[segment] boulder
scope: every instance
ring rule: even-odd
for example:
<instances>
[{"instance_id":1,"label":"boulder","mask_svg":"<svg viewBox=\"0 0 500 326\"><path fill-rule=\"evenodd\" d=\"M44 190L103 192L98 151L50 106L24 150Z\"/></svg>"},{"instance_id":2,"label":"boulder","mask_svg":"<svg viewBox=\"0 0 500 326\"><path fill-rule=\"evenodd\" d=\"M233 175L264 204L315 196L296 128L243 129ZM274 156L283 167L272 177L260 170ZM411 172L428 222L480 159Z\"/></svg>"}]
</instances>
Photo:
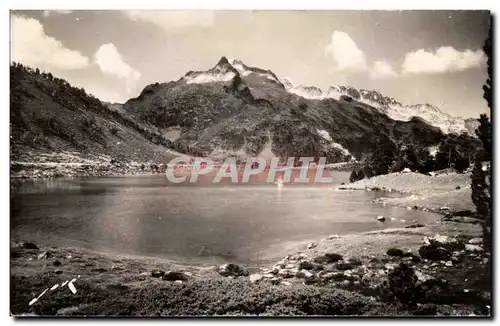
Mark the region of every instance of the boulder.
<instances>
[{"instance_id":1,"label":"boulder","mask_svg":"<svg viewBox=\"0 0 500 326\"><path fill-rule=\"evenodd\" d=\"M219 274L223 276L248 276L248 271L244 268L236 264L230 263L222 265L219 268Z\"/></svg>"},{"instance_id":2,"label":"boulder","mask_svg":"<svg viewBox=\"0 0 500 326\"><path fill-rule=\"evenodd\" d=\"M314 274L307 270L303 269L301 270L300 271L296 273L296 277L303 278L311 278L315 276Z\"/></svg>"},{"instance_id":3,"label":"boulder","mask_svg":"<svg viewBox=\"0 0 500 326\"><path fill-rule=\"evenodd\" d=\"M328 238L328 240L331 240L340 238L340 236L338 235L330 235Z\"/></svg>"},{"instance_id":4,"label":"boulder","mask_svg":"<svg viewBox=\"0 0 500 326\"><path fill-rule=\"evenodd\" d=\"M398 264L392 263L388 263L384 265L384 267L385 269L390 271L396 269L397 266L398 268Z\"/></svg>"},{"instance_id":5,"label":"boulder","mask_svg":"<svg viewBox=\"0 0 500 326\"><path fill-rule=\"evenodd\" d=\"M344 280L342 283L343 286L346 287L350 286L352 283L350 280Z\"/></svg>"},{"instance_id":6,"label":"boulder","mask_svg":"<svg viewBox=\"0 0 500 326\"><path fill-rule=\"evenodd\" d=\"M273 269L281 269L285 268L286 265L285 264L280 262L280 263L275 264L273 267Z\"/></svg>"},{"instance_id":7,"label":"boulder","mask_svg":"<svg viewBox=\"0 0 500 326\"><path fill-rule=\"evenodd\" d=\"M56 259L53 263L54 266L60 266L62 264L61 261L57 260Z\"/></svg>"},{"instance_id":8,"label":"boulder","mask_svg":"<svg viewBox=\"0 0 500 326\"><path fill-rule=\"evenodd\" d=\"M419 255L424 259L433 260L431 261L448 260L451 256L451 252L446 249L442 247L440 247L434 244L430 244L432 245L425 245L420 247L419 250Z\"/></svg>"},{"instance_id":9,"label":"boulder","mask_svg":"<svg viewBox=\"0 0 500 326\"><path fill-rule=\"evenodd\" d=\"M313 243L309 243L307 247L307 249L312 249L317 247L317 244Z\"/></svg>"},{"instance_id":10,"label":"boulder","mask_svg":"<svg viewBox=\"0 0 500 326\"><path fill-rule=\"evenodd\" d=\"M315 267L314 264L308 261L301 261L298 266L299 269L302 270L311 270Z\"/></svg>"},{"instance_id":11,"label":"boulder","mask_svg":"<svg viewBox=\"0 0 500 326\"><path fill-rule=\"evenodd\" d=\"M364 263L358 258L353 257L348 259L344 262L346 263L354 266L360 266Z\"/></svg>"},{"instance_id":12,"label":"boulder","mask_svg":"<svg viewBox=\"0 0 500 326\"><path fill-rule=\"evenodd\" d=\"M251 274L249 278L250 278L250 282L254 283L260 281L263 277L263 275L259 274Z\"/></svg>"},{"instance_id":13,"label":"boulder","mask_svg":"<svg viewBox=\"0 0 500 326\"><path fill-rule=\"evenodd\" d=\"M158 278L163 276L165 273L164 271L160 270L154 270L152 271L151 272L151 276L154 277Z\"/></svg>"},{"instance_id":14,"label":"boulder","mask_svg":"<svg viewBox=\"0 0 500 326\"><path fill-rule=\"evenodd\" d=\"M24 244L22 245L24 249L28 249L37 250L38 248L38 247L35 243L31 242L24 242L26 243L22 243Z\"/></svg>"},{"instance_id":15,"label":"boulder","mask_svg":"<svg viewBox=\"0 0 500 326\"><path fill-rule=\"evenodd\" d=\"M400 249L396 248L391 248L387 250L386 254L389 256L398 257L402 257L404 256L404 252Z\"/></svg>"},{"instance_id":16,"label":"boulder","mask_svg":"<svg viewBox=\"0 0 500 326\"><path fill-rule=\"evenodd\" d=\"M465 246L465 250L473 252L482 252L483 250L483 248L481 246L473 244L466 244Z\"/></svg>"},{"instance_id":17,"label":"boulder","mask_svg":"<svg viewBox=\"0 0 500 326\"><path fill-rule=\"evenodd\" d=\"M186 281L188 280L188 276L183 273L184 272L174 271L167 271L162 277L163 280L172 281Z\"/></svg>"},{"instance_id":18,"label":"boulder","mask_svg":"<svg viewBox=\"0 0 500 326\"><path fill-rule=\"evenodd\" d=\"M415 270L415 274L420 282L426 282L426 281L434 279L435 278L427 274L421 272L417 270Z\"/></svg>"},{"instance_id":19,"label":"boulder","mask_svg":"<svg viewBox=\"0 0 500 326\"><path fill-rule=\"evenodd\" d=\"M343 256L339 254L333 253L325 253L325 254L318 256L314 258L314 262L319 263L334 263L338 261L343 259Z\"/></svg>"},{"instance_id":20,"label":"boulder","mask_svg":"<svg viewBox=\"0 0 500 326\"><path fill-rule=\"evenodd\" d=\"M335 267L338 270L346 270L353 269L355 266L351 264L344 262L340 262L336 264Z\"/></svg>"},{"instance_id":21,"label":"boulder","mask_svg":"<svg viewBox=\"0 0 500 326\"><path fill-rule=\"evenodd\" d=\"M469 240L468 243L471 244L475 245L479 245L483 243L483 239L481 238L473 238Z\"/></svg>"},{"instance_id":22,"label":"boulder","mask_svg":"<svg viewBox=\"0 0 500 326\"><path fill-rule=\"evenodd\" d=\"M377 220L381 222L383 222L387 219L383 216L381 215L379 216L377 216Z\"/></svg>"},{"instance_id":23,"label":"boulder","mask_svg":"<svg viewBox=\"0 0 500 326\"><path fill-rule=\"evenodd\" d=\"M309 277L311 278L305 278L303 283L304 285L308 285L315 284L318 280L318 279L314 277Z\"/></svg>"},{"instance_id":24,"label":"boulder","mask_svg":"<svg viewBox=\"0 0 500 326\"><path fill-rule=\"evenodd\" d=\"M298 260L307 259L307 255L302 253L300 253L297 258Z\"/></svg>"},{"instance_id":25,"label":"boulder","mask_svg":"<svg viewBox=\"0 0 500 326\"><path fill-rule=\"evenodd\" d=\"M417 255L414 254L410 252L408 252L404 253L404 259L408 259L412 262L417 263L421 261L421 258Z\"/></svg>"},{"instance_id":26,"label":"boulder","mask_svg":"<svg viewBox=\"0 0 500 326\"><path fill-rule=\"evenodd\" d=\"M50 251L47 251L40 253L37 257L38 260L47 259L52 257L52 253Z\"/></svg>"},{"instance_id":27,"label":"boulder","mask_svg":"<svg viewBox=\"0 0 500 326\"><path fill-rule=\"evenodd\" d=\"M278 273L277 275L284 278L290 278L294 276L294 274L291 270L287 269L281 269Z\"/></svg>"},{"instance_id":28,"label":"boulder","mask_svg":"<svg viewBox=\"0 0 500 326\"><path fill-rule=\"evenodd\" d=\"M345 279L346 279L346 275L344 273L340 272L330 272L328 273L322 274L322 278L326 279L327 280L341 281Z\"/></svg>"},{"instance_id":29,"label":"boulder","mask_svg":"<svg viewBox=\"0 0 500 326\"><path fill-rule=\"evenodd\" d=\"M457 250L464 249L464 244L454 237L446 236L437 234L433 237L426 237L424 238L424 242L429 245L433 244L434 245L445 248L446 249L452 251Z\"/></svg>"}]
</instances>

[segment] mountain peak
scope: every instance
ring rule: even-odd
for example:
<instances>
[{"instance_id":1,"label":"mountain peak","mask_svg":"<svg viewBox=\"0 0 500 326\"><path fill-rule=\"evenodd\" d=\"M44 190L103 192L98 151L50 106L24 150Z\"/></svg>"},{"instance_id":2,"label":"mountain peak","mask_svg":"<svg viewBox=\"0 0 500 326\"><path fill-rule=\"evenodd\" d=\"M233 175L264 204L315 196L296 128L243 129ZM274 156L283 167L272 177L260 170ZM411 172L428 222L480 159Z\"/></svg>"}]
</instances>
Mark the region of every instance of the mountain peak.
<instances>
[{"instance_id":1,"label":"mountain peak","mask_svg":"<svg viewBox=\"0 0 500 326\"><path fill-rule=\"evenodd\" d=\"M223 55L219 61L218 60L217 66L220 66L229 65L230 63L226 57L224 56Z\"/></svg>"}]
</instances>

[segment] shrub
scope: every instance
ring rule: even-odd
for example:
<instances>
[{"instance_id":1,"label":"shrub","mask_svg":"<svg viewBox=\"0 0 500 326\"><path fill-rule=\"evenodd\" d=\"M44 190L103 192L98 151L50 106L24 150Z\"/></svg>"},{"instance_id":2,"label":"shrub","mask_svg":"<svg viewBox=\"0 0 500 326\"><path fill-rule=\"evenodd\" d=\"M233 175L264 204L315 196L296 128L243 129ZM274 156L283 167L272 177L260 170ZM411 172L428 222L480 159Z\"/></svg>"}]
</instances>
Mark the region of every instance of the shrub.
<instances>
[{"instance_id":1,"label":"shrub","mask_svg":"<svg viewBox=\"0 0 500 326\"><path fill-rule=\"evenodd\" d=\"M117 135L118 131L119 131L117 127L113 126L109 129L111 134L113 135Z\"/></svg>"},{"instance_id":2,"label":"shrub","mask_svg":"<svg viewBox=\"0 0 500 326\"><path fill-rule=\"evenodd\" d=\"M351 183L354 182L361 180L365 177L363 171L359 170L353 170L350 175L349 179Z\"/></svg>"},{"instance_id":3,"label":"shrub","mask_svg":"<svg viewBox=\"0 0 500 326\"><path fill-rule=\"evenodd\" d=\"M396 299L404 305L415 306L419 297L418 277L417 277L413 268L401 262L397 267L388 274L388 279L382 286L382 292L386 299Z\"/></svg>"},{"instance_id":4,"label":"shrub","mask_svg":"<svg viewBox=\"0 0 500 326\"><path fill-rule=\"evenodd\" d=\"M305 112L306 112L308 108L307 104L303 102L304 103L299 104L299 107L300 111Z\"/></svg>"},{"instance_id":5,"label":"shrub","mask_svg":"<svg viewBox=\"0 0 500 326\"><path fill-rule=\"evenodd\" d=\"M79 315L178 316L229 315L362 315L376 308L380 313L382 307L373 303L366 297L359 294L331 288L295 286L272 286L263 283L252 284L246 279L219 279L190 282L180 285L175 283L165 282L160 285L136 288L121 292L120 295L106 295L106 291L97 288L92 290L86 283L79 286L83 289L71 297L71 291L59 292L64 296L71 299L74 306L88 302L68 314ZM52 314L60 307L56 307L56 300L49 301L45 298L37 304L35 312L43 314ZM26 298L31 298L29 293L23 299L25 301L15 300L25 305ZM16 312L20 311L16 304Z\"/></svg>"},{"instance_id":6,"label":"shrub","mask_svg":"<svg viewBox=\"0 0 500 326\"><path fill-rule=\"evenodd\" d=\"M478 120L480 124L476 130L476 134L480 140L482 145L482 150L476 154L473 171L471 177L472 199L476 207L477 215L481 216L484 220L483 225L483 242L486 251L491 251L492 240L491 229L492 210L491 191L491 173L490 168L483 172L483 161L491 163L492 155L492 128L491 123L485 114L481 114ZM493 85L492 80L493 76L492 55L492 22L490 19L490 27L488 36L483 47L484 52L487 56L488 72L488 78L483 86L483 96L487 103L491 113L493 106L493 99L491 90ZM488 266L491 262L491 259L488 259ZM487 269L489 273L489 265Z\"/></svg>"}]
</instances>

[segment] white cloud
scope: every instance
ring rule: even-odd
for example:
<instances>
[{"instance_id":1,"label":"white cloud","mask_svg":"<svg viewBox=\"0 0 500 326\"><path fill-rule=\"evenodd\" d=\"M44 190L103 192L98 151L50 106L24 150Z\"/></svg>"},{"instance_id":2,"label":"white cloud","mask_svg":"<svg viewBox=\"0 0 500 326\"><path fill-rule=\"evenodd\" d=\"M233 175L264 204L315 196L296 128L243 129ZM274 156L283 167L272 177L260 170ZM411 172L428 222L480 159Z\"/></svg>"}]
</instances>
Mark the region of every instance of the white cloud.
<instances>
[{"instance_id":1,"label":"white cloud","mask_svg":"<svg viewBox=\"0 0 500 326\"><path fill-rule=\"evenodd\" d=\"M332 71L339 72L344 72L348 73L361 72L367 70L367 65L364 53L359 49L354 41L347 33L339 31L334 31L331 37L331 41L325 49L325 53L330 54L336 65Z\"/></svg>"},{"instance_id":2,"label":"white cloud","mask_svg":"<svg viewBox=\"0 0 500 326\"><path fill-rule=\"evenodd\" d=\"M466 70L467 69L481 66L486 60L485 56L482 50L473 51L468 49L460 52L452 47L440 47L435 52L431 52L421 49L406 54L402 67L403 74L425 74L453 72Z\"/></svg>"},{"instance_id":3,"label":"white cloud","mask_svg":"<svg viewBox=\"0 0 500 326\"><path fill-rule=\"evenodd\" d=\"M135 11L124 11L123 13L129 18L134 21L142 21L151 23L164 30L170 32L177 32L187 27L200 27L204 28L211 27L214 22L214 12L212 11L191 10L163 11L157 11L137 10Z\"/></svg>"},{"instance_id":4,"label":"white cloud","mask_svg":"<svg viewBox=\"0 0 500 326\"><path fill-rule=\"evenodd\" d=\"M58 14L63 15L72 13L72 10L43 10L43 15L44 17L48 17L52 14Z\"/></svg>"},{"instance_id":5,"label":"white cloud","mask_svg":"<svg viewBox=\"0 0 500 326\"><path fill-rule=\"evenodd\" d=\"M370 78L373 79L381 79L386 78L397 77L398 75L396 71L393 68L387 61L383 60L379 60L374 62L370 70Z\"/></svg>"},{"instance_id":6,"label":"white cloud","mask_svg":"<svg viewBox=\"0 0 500 326\"><path fill-rule=\"evenodd\" d=\"M89 58L76 51L67 48L58 40L45 34L43 26L38 20L21 16L11 15L11 60L43 69L59 68L64 70L83 69L89 67Z\"/></svg>"},{"instance_id":7,"label":"white cloud","mask_svg":"<svg viewBox=\"0 0 500 326\"><path fill-rule=\"evenodd\" d=\"M125 80L127 83L127 87L130 88L134 85L136 81L140 78L141 74L124 61L121 55L118 51L114 44L108 43L100 46L95 55L96 63L104 74L112 75Z\"/></svg>"}]
</instances>

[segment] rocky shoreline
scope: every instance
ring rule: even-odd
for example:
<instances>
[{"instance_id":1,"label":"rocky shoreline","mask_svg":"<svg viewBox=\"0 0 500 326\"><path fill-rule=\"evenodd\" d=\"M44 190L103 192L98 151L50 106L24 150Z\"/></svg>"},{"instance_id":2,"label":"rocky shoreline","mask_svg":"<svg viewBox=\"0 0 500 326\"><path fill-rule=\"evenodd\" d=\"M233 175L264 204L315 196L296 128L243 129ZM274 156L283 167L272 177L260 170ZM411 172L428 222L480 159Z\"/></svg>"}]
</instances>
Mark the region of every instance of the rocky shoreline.
<instances>
[{"instance_id":1,"label":"rocky shoreline","mask_svg":"<svg viewBox=\"0 0 500 326\"><path fill-rule=\"evenodd\" d=\"M409 225L405 228L391 229L341 236L333 235L320 241L289 248L286 257L268 266L246 266L229 263L218 266L195 267L143 259L129 259L105 256L76 249L39 247L35 244L11 243L11 305L13 314L60 315L332 315L368 315L387 316L416 315L491 316L491 288L488 265L490 253L483 251L480 221L470 216L452 216L458 213L448 208L441 220L429 225ZM66 288L69 279L75 280L76 294ZM34 304L27 304L44 293ZM387 178L402 178L399 174ZM463 186L467 178L460 177ZM419 189L418 194L430 191ZM386 187L382 182L379 188Z\"/></svg>"},{"instance_id":2,"label":"rocky shoreline","mask_svg":"<svg viewBox=\"0 0 500 326\"><path fill-rule=\"evenodd\" d=\"M220 296L227 297L227 293L220 289L230 287L232 292L244 285L250 291L257 291L257 300L266 300L266 295L259 294L264 289L286 293L286 300L300 296L301 300L311 300L302 294L309 287L314 292L341 293L350 299L355 298L371 309L369 313L360 310L347 313L341 309L337 314L413 315L417 314L438 315L486 316L490 314L491 304L491 293L484 275L489 254L484 252L481 238L460 232L455 236L424 236L417 250L393 247L374 255L347 255L333 251L330 242L341 241L342 237L332 236L317 244L312 243L268 267L256 267L239 265L230 263L217 266L196 267L149 260L139 260L105 256L72 248L39 247L32 243L11 243L11 288L12 313L16 315L30 314L43 315L112 315L124 312L112 309L112 299L96 296L96 292L117 293L130 299L129 305L140 305L135 295L153 286L172 290L172 286L179 291L201 286L206 293L189 294L187 298L177 298L170 303L174 310L161 310L160 315L178 314L187 315L196 312L177 306L188 300L192 300L205 295L216 301L206 305L215 304ZM410 287L415 296L414 305L402 304L394 291L399 287ZM390 281L397 278L403 265L412 270L413 280L404 280L392 286ZM243 307L236 312L243 314L280 314L273 311L257 311ZM219 312L206 309L205 314L232 314L234 307L229 306ZM299 315L305 311L293 306L284 314ZM76 294L65 288L70 279L74 279ZM153 300L162 300L165 293L159 292ZM126 314L135 316L140 311L133 309ZM481 234L478 228L474 235ZM58 283L58 289L51 290ZM37 297L37 302L29 305ZM142 312L149 315L153 311Z\"/></svg>"}]
</instances>

